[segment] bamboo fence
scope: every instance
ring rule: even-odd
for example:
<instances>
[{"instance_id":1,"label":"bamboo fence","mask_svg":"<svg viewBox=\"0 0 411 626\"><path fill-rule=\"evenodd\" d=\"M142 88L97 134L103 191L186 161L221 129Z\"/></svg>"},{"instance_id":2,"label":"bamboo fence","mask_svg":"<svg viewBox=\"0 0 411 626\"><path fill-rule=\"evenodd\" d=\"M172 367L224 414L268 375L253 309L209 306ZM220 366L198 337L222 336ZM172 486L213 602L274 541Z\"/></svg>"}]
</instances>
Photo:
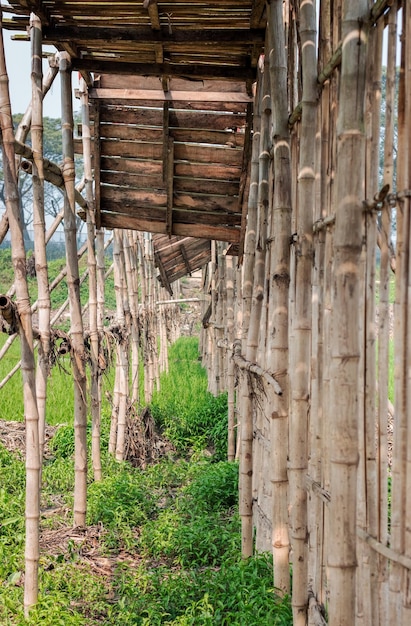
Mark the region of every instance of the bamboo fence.
<instances>
[{"instance_id":1,"label":"bamboo fence","mask_svg":"<svg viewBox=\"0 0 411 626\"><path fill-rule=\"evenodd\" d=\"M240 484L239 505L242 524L242 556L249 557L256 551L273 551L274 585L280 594L291 594L294 624L376 625L411 623L411 539L408 519L411 514L410 306L411 172L409 163L411 128L411 19L409 3L399 0L272 0L267 2L266 53L259 63L253 111L247 222L243 256L235 259L224 242L211 242L211 262L203 271L201 354L208 374L208 389L215 395L228 390L228 459L239 459ZM21 340L27 431L34 446L27 449L27 485L31 486L27 507L26 611L37 599L39 497L40 461L50 325L49 295L54 283L49 283L44 258L47 238L42 213L42 184L48 173L65 192L64 216L71 325L69 336L76 398L76 484L74 524L84 526L86 507L86 424L89 401L92 425L94 479L101 479L100 438L101 373L104 368L104 336L114 342L116 357L109 450L119 460L125 459L127 426L131 408L148 404L167 365L167 345L178 336L175 305L168 302L155 277L152 235L115 229L113 263L117 313L109 328L104 328L104 233L95 226L94 203L99 181L92 182L91 142L86 83L82 83L84 165L86 198L79 199L74 186L74 160L69 59L63 53L58 60L62 77L64 169L54 168L42 159L41 122L42 78L35 63L38 21L32 16L33 73L32 151L12 134L4 54L0 55L0 108L8 217L12 236L15 289L0 298L2 316ZM25 256L16 196L15 149L32 162L37 227L36 260L39 264L39 362L36 394L31 313L24 270ZM82 202L88 224L89 335L91 378L90 395L85 383L85 348L75 230L75 202ZM144 386L139 381L141 360L144 371ZM16 306L9 299L15 292Z\"/></svg>"}]
</instances>

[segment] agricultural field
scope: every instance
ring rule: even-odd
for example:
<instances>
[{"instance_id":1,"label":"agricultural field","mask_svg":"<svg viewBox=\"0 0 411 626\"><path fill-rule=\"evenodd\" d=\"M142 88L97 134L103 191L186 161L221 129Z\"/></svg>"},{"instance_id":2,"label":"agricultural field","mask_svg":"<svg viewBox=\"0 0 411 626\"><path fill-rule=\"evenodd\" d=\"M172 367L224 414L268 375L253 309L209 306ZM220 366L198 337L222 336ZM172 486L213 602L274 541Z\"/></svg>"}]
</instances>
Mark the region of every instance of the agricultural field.
<instances>
[{"instance_id":1,"label":"agricultural field","mask_svg":"<svg viewBox=\"0 0 411 626\"><path fill-rule=\"evenodd\" d=\"M94 484L89 470L87 529L72 529L73 457L73 408L71 375L63 363L52 371L48 400L48 439L43 476L39 602L26 621L23 615L24 540L24 446L22 420L21 375L18 371L1 391L0 458L0 625L131 625L154 626L158 624L189 625L287 625L293 623L289 598L279 599L274 586L270 554L259 554L247 560L241 559L238 507L238 465L226 462L227 412L225 395L216 398L207 392L206 375L198 360L198 340L191 337L179 339L171 348L169 373L162 376L160 391L155 394L149 408L157 435L164 443L162 456L142 469L129 462L116 462L107 452L110 423L111 370L104 378L104 405L102 415L102 446L103 480ZM14 344L0 364L1 379L18 359L18 346Z\"/></svg>"}]
</instances>

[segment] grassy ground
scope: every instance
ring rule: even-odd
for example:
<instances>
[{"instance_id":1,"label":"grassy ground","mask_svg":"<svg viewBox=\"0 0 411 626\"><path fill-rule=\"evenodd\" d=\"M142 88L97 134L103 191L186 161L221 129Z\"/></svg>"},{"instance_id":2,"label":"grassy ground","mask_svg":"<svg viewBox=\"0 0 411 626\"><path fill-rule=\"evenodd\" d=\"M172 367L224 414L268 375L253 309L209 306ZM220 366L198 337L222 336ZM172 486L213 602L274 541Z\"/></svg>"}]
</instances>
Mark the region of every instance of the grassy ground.
<instances>
[{"instance_id":1,"label":"grassy ground","mask_svg":"<svg viewBox=\"0 0 411 626\"><path fill-rule=\"evenodd\" d=\"M104 481L88 485L88 530L72 530L73 446L71 377L68 371L53 369L47 413L52 424L62 424L51 443L43 474L39 603L25 622L22 610L24 555L24 463L18 451L10 452L0 445L0 624L5 625L131 625L154 626L158 624L187 625L284 625L293 623L288 598L280 600L275 593L270 556L265 554L243 561L240 556L240 524L238 514L238 466L226 461L226 397L215 398L206 392L206 376L197 359L197 341L192 338L178 340L170 351L170 373L162 377L161 392L155 395L151 407L158 429L172 442L175 452L142 471L126 463L118 463L103 452ZM21 381L19 372L0 393L3 419L22 419ZM107 403L103 409L103 440L105 450L108 436L110 408ZM18 356L16 351L8 356L10 364L0 364L5 370ZM111 382L109 376L105 382L109 389Z\"/></svg>"}]
</instances>

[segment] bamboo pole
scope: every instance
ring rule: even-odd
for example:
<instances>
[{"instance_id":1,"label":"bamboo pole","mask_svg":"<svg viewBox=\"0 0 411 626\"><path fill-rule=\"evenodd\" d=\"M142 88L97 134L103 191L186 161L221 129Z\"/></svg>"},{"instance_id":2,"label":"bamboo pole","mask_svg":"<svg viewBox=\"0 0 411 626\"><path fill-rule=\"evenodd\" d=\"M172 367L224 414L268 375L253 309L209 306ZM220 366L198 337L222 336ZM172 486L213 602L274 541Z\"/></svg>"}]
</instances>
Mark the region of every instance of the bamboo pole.
<instances>
[{"instance_id":1,"label":"bamboo pole","mask_svg":"<svg viewBox=\"0 0 411 626\"><path fill-rule=\"evenodd\" d=\"M101 453L101 372L99 366L100 340L97 319L97 267L95 245L96 232L95 223L95 206L93 190L92 160L91 149L91 137L88 94L86 82L82 78L80 86L82 121L82 133L83 161L87 206L86 216L87 222L87 247L89 278L89 321L90 343L91 379L90 394L90 404L92 423L92 463L94 480L99 482L102 478Z\"/></svg>"},{"instance_id":2,"label":"bamboo pole","mask_svg":"<svg viewBox=\"0 0 411 626\"><path fill-rule=\"evenodd\" d=\"M342 34L343 52L342 56L340 94L340 106L338 120L338 168L336 180L336 215L334 244L333 311L331 393L336 403L330 415L330 427L333 434L333 446L331 450L331 477L330 532L333 542L333 548L328 554L330 589L330 626L351 626L355 620L355 577L357 566L356 535L357 509L358 418L359 338L359 268L362 240L362 214L364 159L364 106L365 58L367 35L360 21L367 9L367 0L343 1ZM351 183L347 189L347 176Z\"/></svg>"},{"instance_id":3,"label":"bamboo pole","mask_svg":"<svg viewBox=\"0 0 411 626\"><path fill-rule=\"evenodd\" d=\"M114 233L114 248L113 252L114 272L114 283L116 302L116 368L115 387L116 401L113 408L114 412L112 418L114 425L117 417L117 430L115 440L115 455L118 462L124 459L126 426L128 394L128 360L127 356L128 348L128 330L126 322L126 309L124 297L124 283L125 279L124 274L124 259L123 250L122 231L116 229Z\"/></svg>"},{"instance_id":4,"label":"bamboo pole","mask_svg":"<svg viewBox=\"0 0 411 626\"><path fill-rule=\"evenodd\" d=\"M227 354L228 362L227 380L228 404L228 439L227 441L228 461L235 461L235 456L236 437L235 432L235 370L233 358ZM235 281L233 258L232 256L226 256L226 277L227 309L226 319L227 329L227 338L231 344L234 340L234 279Z\"/></svg>"},{"instance_id":5,"label":"bamboo pole","mask_svg":"<svg viewBox=\"0 0 411 626\"><path fill-rule=\"evenodd\" d=\"M131 322L130 332L131 344L131 402L133 405L139 401L139 342L138 311L138 282L137 257L133 246L132 233L128 231L124 233L124 247L125 269L126 281L130 306Z\"/></svg>"},{"instance_id":6,"label":"bamboo pole","mask_svg":"<svg viewBox=\"0 0 411 626\"><path fill-rule=\"evenodd\" d=\"M289 386L288 381L288 312L290 269L291 197L290 141L289 137L287 100L283 97L287 90L286 43L281 0L268 3L269 63L273 125L272 131L273 147L273 170L274 184L269 235L270 239L270 297L268 313L272 329L269 340L267 365L269 370L277 372L282 390L282 396L274 398L271 411L271 471L272 493L272 540L274 567L274 585L283 593L289 593L290 587L288 522L288 479L287 475Z\"/></svg>"},{"instance_id":7,"label":"bamboo pole","mask_svg":"<svg viewBox=\"0 0 411 626\"><path fill-rule=\"evenodd\" d=\"M257 105L260 116L260 138L258 163L257 216L256 232L257 231L253 278L252 297L245 356L246 360L250 362L256 362L263 299L265 266L265 257L267 230L268 188L269 142L269 121L271 111L269 93L269 83L268 70L259 77L263 82L262 89L257 91L260 99ZM243 388L243 396L241 405L240 462L240 514L242 525L242 557L250 557L253 553L253 395L253 388L251 380L248 376L247 381Z\"/></svg>"},{"instance_id":8,"label":"bamboo pole","mask_svg":"<svg viewBox=\"0 0 411 626\"><path fill-rule=\"evenodd\" d=\"M71 80L70 59L67 53L60 53L59 58L62 104L63 174L65 185L64 224L66 247L67 281L70 305L71 328L70 332L72 349L71 357L74 381L74 392L75 466L74 509L73 526L85 526L86 520L87 466L87 439L86 435L87 417L87 397L85 363L85 355L79 284L79 272L76 239L75 188L74 182L75 176L73 132L73 118L71 92Z\"/></svg>"},{"instance_id":9,"label":"bamboo pole","mask_svg":"<svg viewBox=\"0 0 411 626\"><path fill-rule=\"evenodd\" d=\"M298 182L298 200L296 220L297 234L294 244L294 264L295 298L291 332L293 337L290 358L291 365L290 374L291 402L289 425L289 475L290 533L292 556L293 579L292 603L294 624L304 626L306 619L308 581L307 560L307 493L305 487L308 457L308 424L311 392L310 381L311 368L312 278L313 252L312 243L313 221L313 208L315 204L315 146L317 108L316 9L314 0L304 0L300 5L300 26L299 30L302 52L302 74L303 84L299 155Z\"/></svg>"},{"instance_id":10,"label":"bamboo pole","mask_svg":"<svg viewBox=\"0 0 411 626\"><path fill-rule=\"evenodd\" d=\"M26 273L26 260L18 193L17 176L15 165L13 125L3 41L2 16L0 11L0 124L2 135L2 145L5 203L10 226L12 250L12 261L15 275L16 297L16 307L19 318L19 332L21 348L25 421L26 429L26 497L25 507L26 527L24 600L25 615L28 616L29 610L37 601L38 595L39 529L40 498L39 487L40 466L39 447L38 414L35 385L35 367L31 312Z\"/></svg>"},{"instance_id":11,"label":"bamboo pole","mask_svg":"<svg viewBox=\"0 0 411 626\"><path fill-rule=\"evenodd\" d=\"M42 75L42 41L41 22L37 16L30 14L30 29L32 64L32 119L31 130L33 154L33 216L34 238L34 251L38 292L37 304L39 317L38 324L40 339L38 346L38 364L36 374L36 394L39 418L40 467L42 463L45 439L47 384L50 368L49 363L50 341L50 310L51 310L46 251L44 201L43 143Z\"/></svg>"},{"instance_id":12,"label":"bamboo pole","mask_svg":"<svg viewBox=\"0 0 411 626\"><path fill-rule=\"evenodd\" d=\"M388 480L389 476L388 461L388 400L389 378L390 313L389 308L390 260L391 227L392 211L389 203L385 201L382 209L381 222L379 309L378 347L378 445L377 449L378 471L378 491L379 499L378 540L387 545L388 541ZM393 188L394 161L393 157L394 149L394 119L395 97L396 55L397 20L397 4L395 0L388 17L388 47L386 82L386 107L384 158L384 175L383 182ZM379 576L378 581L380 626L388 622L388 604L389 600L388 577L388 564L386 558L379 558Z\"/></svg>"}]
</instances>

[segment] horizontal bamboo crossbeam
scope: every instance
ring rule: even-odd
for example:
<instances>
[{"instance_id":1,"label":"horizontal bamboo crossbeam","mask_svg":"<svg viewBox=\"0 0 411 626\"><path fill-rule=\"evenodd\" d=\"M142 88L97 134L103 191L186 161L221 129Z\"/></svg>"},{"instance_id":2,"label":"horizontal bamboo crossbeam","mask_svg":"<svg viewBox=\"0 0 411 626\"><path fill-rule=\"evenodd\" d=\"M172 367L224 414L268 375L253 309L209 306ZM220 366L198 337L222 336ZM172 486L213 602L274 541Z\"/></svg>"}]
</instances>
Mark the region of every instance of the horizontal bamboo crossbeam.
<instances>
[{"instance_id":1,"label":"horizontal bamboo crossbeam","mask_svg":"<svg viewBox=\"0 0 411 626\"><path fill-rule=\"evenodd\" d=\"M61 168L56 164L47 159L43 159L44 169L44 176L46 180L59 188L64 189L64 182ZM33 151L31 147L15 140L14 145L15 153L32 162L34 159ZM85 209L87 208L87 203L86 201L77 189L75 191L75 200L78 205ZM23 162L21 166L26 172L31 174L31 168L23 165Z\"/></svg>"},{"instance_id":2,"label":"horizontal bamboo crossbeam","mask_svg":"<svg viewBox=\"0 0 411 626\"><path fill-rule=\"evenodd\" d=\"M362 529L357 527L357 535L360 539L368 544L372 549L392 562L401 565L406 569L411 571L411 558L403 554L400 554L395 551L367 533L367 532Z\"/></svg>"}]
</instances>

